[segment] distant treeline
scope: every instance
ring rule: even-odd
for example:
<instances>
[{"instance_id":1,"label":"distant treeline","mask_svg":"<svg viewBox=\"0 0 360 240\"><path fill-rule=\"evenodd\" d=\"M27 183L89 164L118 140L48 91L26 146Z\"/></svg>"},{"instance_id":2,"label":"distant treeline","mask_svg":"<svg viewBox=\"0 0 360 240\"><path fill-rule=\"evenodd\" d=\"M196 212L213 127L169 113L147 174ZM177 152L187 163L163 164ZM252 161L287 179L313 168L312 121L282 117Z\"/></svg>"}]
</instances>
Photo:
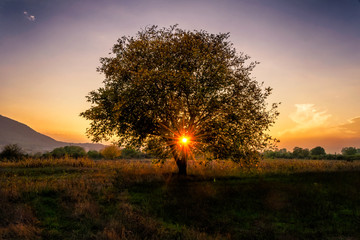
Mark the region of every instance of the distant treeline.
<instances>
[{"instance_id":1,"label":"distant treeline","mask_svg":"<svg viewBox=\"0 0 360 240\"><path fill-rule=\"evenodd\" d=\"M30 154L25 153L19 145L15 144L9 144L4 147L0 153L0 161L8 160L13 161L17 161L26 158L42 158L46 159L51 158L62 158L66 157L75 158L80 158L87 157L94 160L107 159L136 159L153 158L149 153L148 154L133 148L125 148L121 149L114 145L108 146L101 150L100 151L92 150L86 152L84 148L79 146L68 146L56 148L50 152ZM341 150L341 154L327 154L324 148L319 146L310 150L306 148L295 147L292 152L284 148L282 149L264 151L263 155L264 157L273 159L277 158L282 159L304 159L345 160L349 161L356 160L360 160L360 148L350 147L346 147Z\"/></svg>"},{"instance_id":2,"label":"distant treeline","mask_svg":"<svg viewBox=\"0 0 360 240\"><path fill-rule=\"evenodd\" d=\"M150 158L150 155L142 152L133 148L125 148L121 149L114 145L108 146L101 150L100 151L92 150L86 152L84 148L79 146L68 146L56 148L50 152L43 153L27 154L23 150L19 145L15 144L9 144L4 147L0 153L0 160L5 160L16 161L20 160L24 158L62 158L66 157L75 158L81 158L86 157L97 160L104 159L135 159Z\"/></svg>"},{"instance_id":3,"label":"distant treeline","mask_svg":"<svg viewBox=\"0 0 360 240\"><path fill-rule=\"evenodd\" d=\"M284 149L264 151L264 157L268 158L297 159L310 159L339 160L345 160L349 161L356 160L360 160L360 149L353 147L346 147L341 149L341 154L326 154L325 149L319 146L310 150L306 148L295 147L292 152L284 148Z\"/></svg>"}]
</instances>

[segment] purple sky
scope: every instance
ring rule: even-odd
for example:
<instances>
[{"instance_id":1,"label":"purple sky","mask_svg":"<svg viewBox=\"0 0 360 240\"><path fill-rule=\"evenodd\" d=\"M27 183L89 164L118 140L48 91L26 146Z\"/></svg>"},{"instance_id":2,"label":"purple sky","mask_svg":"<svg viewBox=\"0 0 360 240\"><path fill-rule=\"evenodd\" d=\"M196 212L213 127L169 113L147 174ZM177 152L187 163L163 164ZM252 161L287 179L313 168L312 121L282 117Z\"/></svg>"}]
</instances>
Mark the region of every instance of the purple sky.
<instances>
[{"instance_id":1,"label":"purple sky","mask_svg":"<svg viewBox=\"0 0 360 240\"><path fill-rule=\"evenodd\" d=\"M183 1L153 1L47 0L0 0L0 114L28 124L36 130L60 140L73 141L87 141L84 132L89 123L79 117L79 113L88 108L85 97L88 92L101 86L103 77L95 71L101 57L106 56L117 39L124 35L134 35L140 29L153 24L165 27L176 24L185 29L204 29L211 33L230 32L232 41L237 50L251 56L252 60L261 62L252 75L259 81L275 89L269 102L282 102L279 119L270 132L281 140L280 147L291 149L295 146L311 148L318 145L324 146L330 152L338 151L345 146L360 147L360 95L360 2L356 0L259 0L207 1L203 0Z\"/></svg>"}]
</instances>

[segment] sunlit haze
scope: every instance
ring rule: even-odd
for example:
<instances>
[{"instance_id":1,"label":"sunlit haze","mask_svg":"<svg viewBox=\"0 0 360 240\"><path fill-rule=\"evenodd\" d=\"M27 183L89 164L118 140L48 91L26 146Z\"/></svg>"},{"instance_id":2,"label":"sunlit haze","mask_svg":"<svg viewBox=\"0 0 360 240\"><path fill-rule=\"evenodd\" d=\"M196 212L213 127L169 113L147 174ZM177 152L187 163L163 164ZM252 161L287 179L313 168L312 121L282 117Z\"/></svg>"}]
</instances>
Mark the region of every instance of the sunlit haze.
<instances>
[{"instance_id":1,"label":"sunlit haze","mask_svg":"<svg viewBox=\"0 0 360 240\"><path fill-rule=\"evenodd\" d=\"M90 123L78 115L90 106L85 97L89 92L102 86L103 77L95 69L100 65L99 58L107 56L117 39L123 35L132 36L150 24L165 27L175 24L186 30L203 29L211 33L230 32L230 39L237 50L251 56L251 60L260 62L253 72L253 77L274 89L268 102L282 102L279 109L280 115L275 125L270 130L272 135L280 139L279 148L285 147L289 150L296 146L310 148L323 145L327 152L339 152L342 147L353 146L360 149L360 2L356 0L241 0L153 1L137 0L132 1L62 0L45 1L39 0L0 0L0 114L26 124L37 131L62 141L81 142L91 142L84 134Z\"/></svg>"}]
</instances>

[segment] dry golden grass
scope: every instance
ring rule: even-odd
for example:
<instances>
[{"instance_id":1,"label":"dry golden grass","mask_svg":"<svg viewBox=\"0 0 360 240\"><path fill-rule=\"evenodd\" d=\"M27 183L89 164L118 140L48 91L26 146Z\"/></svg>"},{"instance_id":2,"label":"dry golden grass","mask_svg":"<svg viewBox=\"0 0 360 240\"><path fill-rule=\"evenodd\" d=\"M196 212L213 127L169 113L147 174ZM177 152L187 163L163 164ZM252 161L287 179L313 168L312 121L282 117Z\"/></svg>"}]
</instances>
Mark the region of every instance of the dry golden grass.
<instances>
[{"instance_id":1,"label":"dry golden grass","mask_svg":"<svg viewBox=\"0 0 360 240\"><path fill-rule=\"evenodd\" d=\"M194 160L188 161L188 174L193 175L214 177L229 176L241 176L245 174L283 173L305 172L312 171L323 171L356 170L360 169L360 161L351 162L339 160L297 160L293 159L289 160L283 159L266 159L249 168L242 167L238 164L231 161L217 160L210 161L200 160ZM168 160L163 163L152 163L151 160L92 160L87 158L71 159L73 158L49 159L35 159L30 158L15 162L10 161L4 162L0 162L0 168L35 168L58 167L71 167L84 169L88 168L93 169L112 171L121 171L125 174L136 175L150 175L155 178L159 175L177 172L177 166L173 160Z\"/></svg>"},{"instance_id":2,"label":"dry golden grass","mask_svg":"<svg viewBox=\"0 0 360 240\"><path fill-rule=\"evenodd\" d=\"M285 159L266 159L261 161L255 171L260 174L263 173L278 173L284 174L288 173L288 174L300 172L315 172L336 171L345 171L360 170L360 161L353 161L353 162L338 160L301 160L293 159L289 160Z\"/></svg>"},{"instance_id":3,"label":"dry golden grass","mask_svg":"<svg viewBox=\"0 0 360 240\"><path fill-rule=\"evenodd\" d=\"M80 167L92 167L96 164L93 160L86 158L73 159L73 158L66 157L64 158L57 158L59 159L53 158L44 159L30 158L26 158L20 161L6 161L0 162L0 167L29 167L33 168L42 167L61 166Z\"/></svg>"}]
</instances>

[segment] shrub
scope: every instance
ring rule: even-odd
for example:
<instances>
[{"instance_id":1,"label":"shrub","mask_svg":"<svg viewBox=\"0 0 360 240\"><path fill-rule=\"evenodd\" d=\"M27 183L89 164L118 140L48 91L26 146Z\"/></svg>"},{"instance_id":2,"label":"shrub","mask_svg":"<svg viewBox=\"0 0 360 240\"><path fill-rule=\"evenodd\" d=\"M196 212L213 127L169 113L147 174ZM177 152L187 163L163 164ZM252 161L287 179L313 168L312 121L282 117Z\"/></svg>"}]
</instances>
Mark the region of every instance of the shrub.
<instances>
[{"instance_id":1,"label":"shrub","mask_svg":"<svg viewBox=\"0 0 360 240\"><path fill-rule=\"evenodd\" d=\"M25 155L21 147L16 144L10 144L5 146L0 154L0 159L5 159L15 161L21 160Z\"/></svg>"},{"instance_id":2,"label":"shrub","mask_svg":"<svg viewBox=\"0 0 360 240\"><path fill-rule=\"evenodd\" d=\"M121 155L121 151L118 147L114 145L109 145L111 146L108 146L101 150L100 152L104 157L106 159L114 159L120 156Z\"/></svg>"}]
</instances>

